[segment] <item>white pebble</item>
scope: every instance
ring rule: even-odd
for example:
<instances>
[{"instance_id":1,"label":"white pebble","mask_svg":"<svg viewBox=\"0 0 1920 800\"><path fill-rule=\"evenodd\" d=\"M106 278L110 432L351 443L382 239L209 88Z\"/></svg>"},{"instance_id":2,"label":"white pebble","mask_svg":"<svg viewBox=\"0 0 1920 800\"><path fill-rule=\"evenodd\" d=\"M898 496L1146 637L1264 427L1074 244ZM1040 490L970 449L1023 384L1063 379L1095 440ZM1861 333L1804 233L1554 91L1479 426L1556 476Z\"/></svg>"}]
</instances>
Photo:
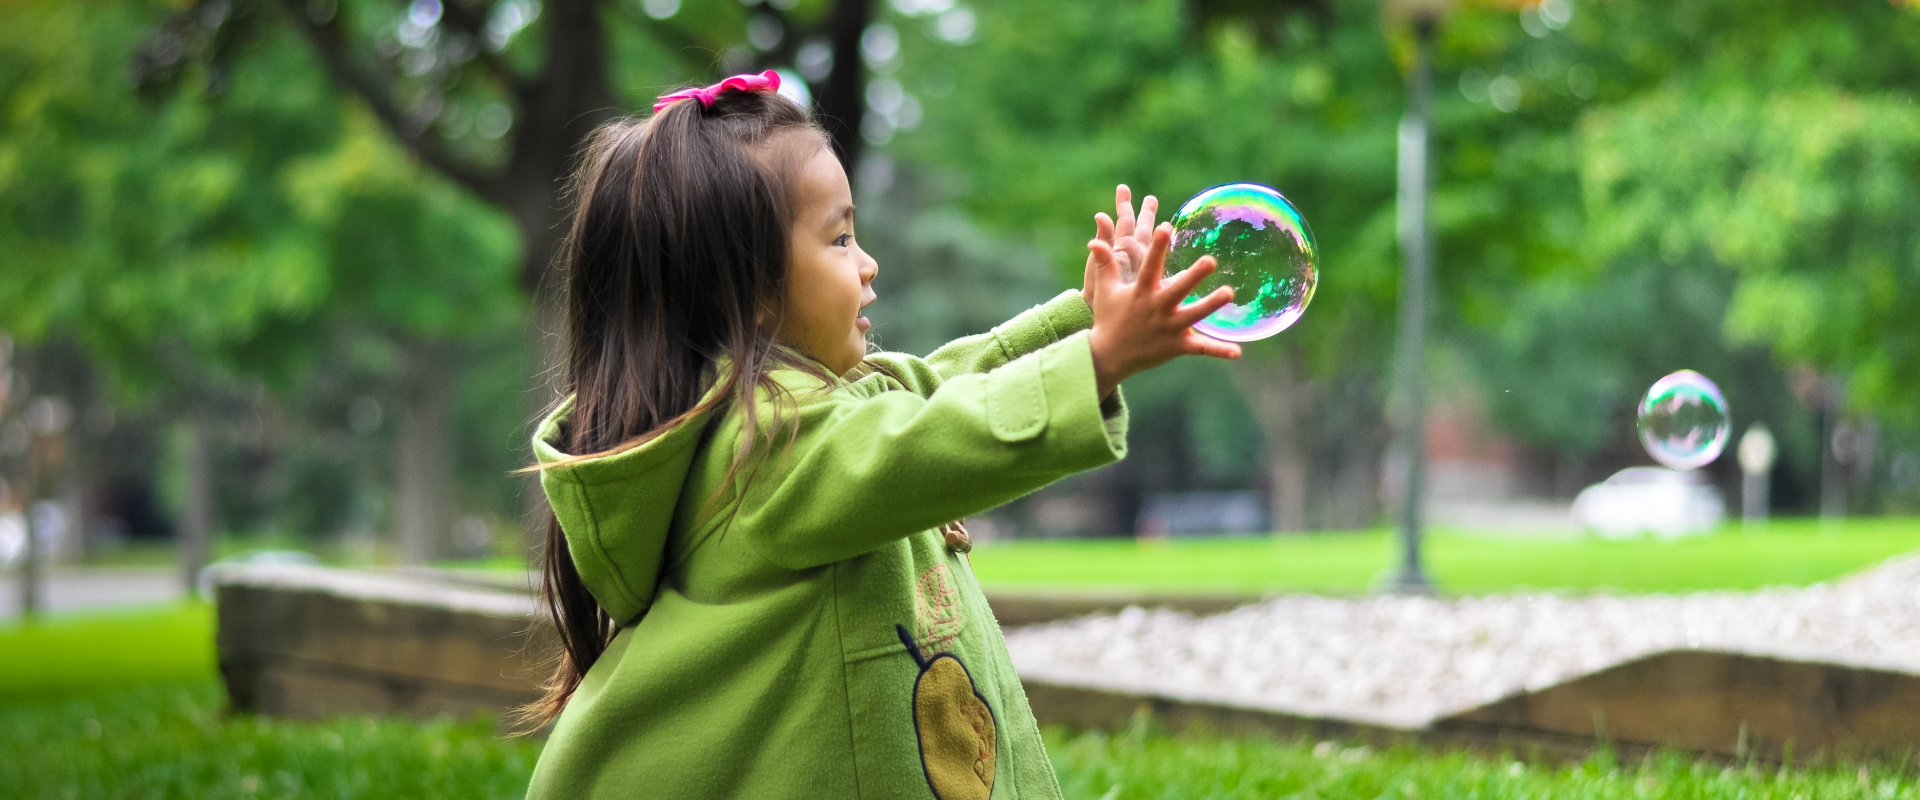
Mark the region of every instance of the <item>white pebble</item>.
<instances>
[{"instance_id":1,"label":"white pebble","mask_svg":"<svg viewBox=\"0 0 1920 800\"><path fill-rule=\"evenodd\" d=\"M1687 647L1814 657L1920 672L1920 558L1907 558L1844 580L1800 589L1637 596L1528 594L1447 599L1389 596L1343 598L1295 594L1203 617L1167 610L1128 607L1116 615L1091 616L1010 630L1005 637L1016 666L1024 676L1310 712L1344 711L1358 717L1419 724L1524 690L1538 689L1649 653Z\"/></svg>"}]
</instances>

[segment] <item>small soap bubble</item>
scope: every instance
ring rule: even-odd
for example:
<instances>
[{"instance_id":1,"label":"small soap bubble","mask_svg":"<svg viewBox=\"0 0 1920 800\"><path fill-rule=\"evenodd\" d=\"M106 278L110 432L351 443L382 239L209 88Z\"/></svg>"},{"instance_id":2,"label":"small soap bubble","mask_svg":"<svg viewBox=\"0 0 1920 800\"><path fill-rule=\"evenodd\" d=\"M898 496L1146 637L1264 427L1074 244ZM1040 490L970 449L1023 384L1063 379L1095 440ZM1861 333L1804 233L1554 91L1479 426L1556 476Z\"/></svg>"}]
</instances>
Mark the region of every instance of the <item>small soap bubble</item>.
<instances>
[{"instance_id":1,"label":"small soap bubble","mask_svg":"<svg viewBox=\"0 0 1920 800\"><path fill-rule=\"evenodd\" d=\"M1695 469L1709 464L1720 455L1729 437L1730 421L1724 396L1711 380L1692 370L1680 370L1658 380L1648 391L1638 409L1638 429L1643 446L1655 460L1668 467L1682 470Z\"/></svg>"},{"instance_id":2,"label":"small soap bubble","mask_svg":"<svg viewBox=\"0 0 1920 800\"><path fill-rule=\"evenodd\" d=\"M1169 268L1185 268L1204 255L1213 255L1219 269L1202 282L1188 300L1197 300L1223 285L1235 288L1235 301L1193 326L1203 334L1226 341L1247 342L1268 338L1290 327L1302 316L1313 295L1317 281L1318 249L1310 229L1299 211L1277 191L1256 184L1239 183L1210 188L1187 201L1173 217L1174 232Z\"/></svg>"}]
</instances>

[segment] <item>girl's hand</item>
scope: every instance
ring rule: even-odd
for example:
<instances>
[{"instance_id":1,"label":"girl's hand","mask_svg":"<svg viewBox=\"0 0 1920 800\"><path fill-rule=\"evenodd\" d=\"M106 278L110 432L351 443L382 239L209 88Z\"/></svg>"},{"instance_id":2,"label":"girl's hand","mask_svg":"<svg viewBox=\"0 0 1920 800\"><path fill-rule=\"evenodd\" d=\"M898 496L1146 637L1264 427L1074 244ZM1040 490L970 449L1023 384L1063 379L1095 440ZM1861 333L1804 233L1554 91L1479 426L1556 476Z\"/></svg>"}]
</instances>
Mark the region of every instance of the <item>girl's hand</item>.
<instances>
[{"instance_id":1,"label":"girl's hand","mask_svg":"<svg viewBox=\"0 0 1920 800\"><path fill-rule=\"evenodd\" d=\"M1217 265L1211 256L1202 257L1187 270L1163 280L1165 260L1170 247L1172 226L1164 224L1151 230L1151 243L1144 254L1138 274L1130 284L1124 279L1114 246L1099 237L1089 242L1089 304L1093 307L1095 322L1091 332L1091 348L1099 395L1104 401L1125 378L1160 365L1180 355L1202 355L1232 360L1241 357L1240 346L1216 340L1191 330L1192 325L1232 301L1233 288L1224 286L1188 306L1180 303Z\"/></svg>"},{"instance_id":2,"label":"girl's hand","mask_svg":"<svg viewBox=\"0 0 1920 800\"><path fill-rule=\"evenodd\" d=\"M1116 187L1115 199L1118 221L1102 212L1095 215L1097 237L1108 244L1120 266L1120 274L1124 282L1132 282L1145 261L1154 229L1154 218L1158 209L1158 200L1150 194L1142 200L1138 218L1134 213L1129 186L1121 184ZM1083 295L1091 305L1098 288L1095 280L1093 261L1089 259L1084 277Z\"/></svg>"}]
</instances>

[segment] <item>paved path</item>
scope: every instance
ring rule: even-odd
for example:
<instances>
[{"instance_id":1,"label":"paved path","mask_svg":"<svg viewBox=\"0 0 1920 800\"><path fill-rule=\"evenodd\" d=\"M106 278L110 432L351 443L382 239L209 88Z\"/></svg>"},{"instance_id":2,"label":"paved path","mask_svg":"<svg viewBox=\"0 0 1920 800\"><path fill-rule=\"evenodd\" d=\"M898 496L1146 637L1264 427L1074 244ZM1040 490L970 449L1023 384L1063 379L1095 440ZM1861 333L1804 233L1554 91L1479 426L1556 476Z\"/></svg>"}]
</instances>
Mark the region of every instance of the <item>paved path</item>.
<instances>
[{"instance_id":1,"label":"paved path","mask_svg":"<svg viewBox=\"0 0 1920 800\"><path fill-rule=\"evenodd\" d=\"M42 609L48 613L170 602L182 598L185 592L177 569L172 567L55 567L49 571L42 585ZM0 575L0 622L18 618L21 602L18 571L10 569Z\"/></svg>"}]
</instances>

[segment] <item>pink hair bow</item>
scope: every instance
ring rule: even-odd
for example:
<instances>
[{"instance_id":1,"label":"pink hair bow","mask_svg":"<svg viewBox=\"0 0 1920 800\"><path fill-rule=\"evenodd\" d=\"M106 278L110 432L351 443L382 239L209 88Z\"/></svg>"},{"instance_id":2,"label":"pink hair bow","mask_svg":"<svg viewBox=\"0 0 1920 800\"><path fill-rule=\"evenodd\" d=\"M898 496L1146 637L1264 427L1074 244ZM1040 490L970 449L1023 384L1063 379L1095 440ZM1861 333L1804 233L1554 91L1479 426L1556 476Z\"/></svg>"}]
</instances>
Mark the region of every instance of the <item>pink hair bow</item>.
<instances>
[{"instance_id":1,"label":"pink hair bow","mask_svg":"<svg viewBox=\"0 0 1920 800\"><path fill-rule=\"evenodd\" d=\"M653 106L653 111L658 112L675 102L685 99L697 99L706 107L711 107L718 95L727 90L735 90L753 92L778 90L781 82L778 74L771 69L757 75L745 74L730 77L717 84L703 88L688 88L660 96Z\"/></svg>"}]
</instances>

